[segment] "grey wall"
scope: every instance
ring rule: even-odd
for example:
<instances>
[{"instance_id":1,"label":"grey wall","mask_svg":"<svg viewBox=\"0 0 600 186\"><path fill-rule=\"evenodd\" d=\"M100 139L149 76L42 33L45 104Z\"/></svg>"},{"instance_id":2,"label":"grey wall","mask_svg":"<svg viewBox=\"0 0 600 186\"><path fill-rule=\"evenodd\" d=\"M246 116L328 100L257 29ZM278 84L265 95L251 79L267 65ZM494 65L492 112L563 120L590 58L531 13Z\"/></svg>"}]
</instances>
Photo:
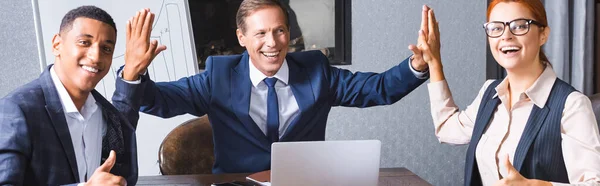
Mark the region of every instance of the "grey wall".
<instances>
[{"instance_id":1,"label":"grey wall","mask_svg":"<svg viewBox=\"0 0 600 186\"><path fill-rule=\"evenodd\" d=\"M486 38L481 26L485 19L486 1L460 0L447 1L435 0L352 0L352 66L340 66L355 71L367 71L380 72L386 70L412 54L406 47L411 43L416 43L420 22L421 5L427 4L434 8L440 27L442 46L442 58L448 82L457 104L463 109L473 100L485 80L485 54ZM327 131L327 140L358 139L379 139L382 143L381 167L406 167L434 185L462 185L466 146L453 146L439 143L434 134L434 129L430 113L428 93L426 83L399 102L390 106L382 106L364 109L335 107L330 115Z\"/></svg>"},{"instance_id":2,"label":"grey wall","mask_svg":"<svg viewBox=\"0 0 600 186\"><path fill-rule=\"evenodd\" d=\"M480 26L485 20L486 1L458 0L451 1L435 0L352 0L352 7L352 61L353 65L341 67L356 71L368 71L381 72L391 67L410 55L407 45L416 42L420 21L420 12L422 4L426 3L435 9L440 25L442 44L442 53L445 72L456 102L462 108L470 103L485 80L485 36ZM327 140L360 139L378 139L382 141L382 167L406 167L434 185L461 185L465 151L465 146L457 147L439 143L433 134L434 130L430 115L427 87L425 84L394 105L363 109L349 108L334 108L329 118L327 133ZM35 35L31 2L23 0L0 1L0 45L2 49L0 56L0 97L17 87L37 77L40 73ZM139 156L157 156L140 149Z\"/></svg>"},{"instance_id":3,"label":"grey wall","mask_svg":"<svg viewBox=\"0 0 600 186\"><path fill-rule=\"evenodd\" d=\"M4 0L0 2L0 65L0 95L1 98L17 87L36 78L40 73L40 68L34 26L32 3L28 0Z\"/></svg>"}]
</instances>

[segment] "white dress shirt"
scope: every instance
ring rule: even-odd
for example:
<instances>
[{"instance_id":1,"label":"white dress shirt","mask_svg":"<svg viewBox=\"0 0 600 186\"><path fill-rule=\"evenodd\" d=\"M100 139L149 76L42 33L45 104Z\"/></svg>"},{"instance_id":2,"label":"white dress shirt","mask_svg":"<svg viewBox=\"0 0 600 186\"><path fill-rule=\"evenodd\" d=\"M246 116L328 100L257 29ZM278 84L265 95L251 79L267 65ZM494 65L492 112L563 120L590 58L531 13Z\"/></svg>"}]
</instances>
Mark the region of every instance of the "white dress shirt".
<instances>
[{"instance_id":1,"label":"white dress shirt","mask_svg":"<svg viewBox=\"0 0 600 186\"><path fill-rule=\"evenodd\" d=\"M518 102L509 110L508 83L506 77L496 88L497 94L493 96L500 98L500 103L494 113L487 130L481 137L476 149L476 158L483 185L494 185L506 171L500 160L508 153L511 163L518 144L532 109L534 105L543 108L547 100L556 79L556 76L551 67L547 67L534 83L517 98ZM561 120L562 154L570 183L578 183L584 185L600 185L600 136L590 100L580 92L575 91L568 95ZM454 144L469 144L478 110L484 92L493 81L489 80L484 85L475 99L465 110L461 111L455 104L446 81L433 82L428 85L431 102L431 112L435 127L435 134L440 142ZM562 185L557 182L553 185Z\"/></svg>"},{"instance_id":2,"label":"white dress shirt","mask_svg":"<svg viewBox=\"0 0 600 186\"><path fill-rule=\"evenodd\" d=\"M291 88L288 83L289 77L289 68L286 60L284 60L283 64L276 74L272 76L278 80L275 85L278 100L279 118L279 137L281 138L289 125L296 118L299 113L299 107ZM267 134L267 105L268 87L263 80L267 77L254 66L250 59L249 61L249 71L250 79L253 85L251 90L249 115L265 135Z\"/></svg>"},{"instance_id":3,"label":"white dress shirt","mask_svg":"<svg viewBox=\"0 0 600 186\"><path fill-rule=\"evenodd\" d=\"M53 82L58 92L59 98L60 98L72 141L75 154L80 182L86 182L100 165L102 148L102 138L106 132L106 124L102 116L102 110L90 93L80 112L79 112L63 84L62 84L53 67L51 67L50 71Z\"/></svg>"}]
</instances>

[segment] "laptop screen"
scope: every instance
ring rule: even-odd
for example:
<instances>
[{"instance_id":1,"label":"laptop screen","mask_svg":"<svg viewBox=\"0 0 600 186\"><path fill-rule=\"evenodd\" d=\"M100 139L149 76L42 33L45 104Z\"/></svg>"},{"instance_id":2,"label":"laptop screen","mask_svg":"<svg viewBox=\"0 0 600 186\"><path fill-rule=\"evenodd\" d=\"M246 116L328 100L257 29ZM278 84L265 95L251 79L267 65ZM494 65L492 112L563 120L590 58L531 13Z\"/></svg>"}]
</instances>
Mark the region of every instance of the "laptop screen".
<instances>
[{"instance_id":1,"label":"laptop screen","mask_svg":"<svg viewBox=\"0 0 600 186\"><path fill-rule=\"evenodd\" d=\"M352 140L350 141L322 141L300 142L281 142L272 144L271 165L271 181L272 185L284 185L288 186L303 185L335 185L354 186L377 185L379 172L381 142L378 140Z\"/></svg>"}]
</instances>

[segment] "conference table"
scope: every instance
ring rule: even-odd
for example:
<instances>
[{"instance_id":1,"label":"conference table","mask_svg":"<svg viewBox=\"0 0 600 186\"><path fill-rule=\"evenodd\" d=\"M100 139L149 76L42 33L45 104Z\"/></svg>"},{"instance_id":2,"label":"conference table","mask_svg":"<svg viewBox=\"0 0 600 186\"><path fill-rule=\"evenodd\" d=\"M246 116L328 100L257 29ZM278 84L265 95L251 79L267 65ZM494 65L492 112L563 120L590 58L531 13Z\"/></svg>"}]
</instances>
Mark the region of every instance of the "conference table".
<instances>
[{"instance_id":1,"label":"conference table","mask_svg":"<svg viewBox=\"0 0 600 186\"><path fill-rule=\"evenodd\" d=\"M168 175L146 176L140 176L136 185L145 186L169 185L172 186L209 186L213 183L218 183L236 181L246 181L246 177L252 173L237 173L235 174L208 174L186 175ZM379 181L378 186L429 186L430 184L406 168L380 168Z\"/></svg>"}]
</instances>

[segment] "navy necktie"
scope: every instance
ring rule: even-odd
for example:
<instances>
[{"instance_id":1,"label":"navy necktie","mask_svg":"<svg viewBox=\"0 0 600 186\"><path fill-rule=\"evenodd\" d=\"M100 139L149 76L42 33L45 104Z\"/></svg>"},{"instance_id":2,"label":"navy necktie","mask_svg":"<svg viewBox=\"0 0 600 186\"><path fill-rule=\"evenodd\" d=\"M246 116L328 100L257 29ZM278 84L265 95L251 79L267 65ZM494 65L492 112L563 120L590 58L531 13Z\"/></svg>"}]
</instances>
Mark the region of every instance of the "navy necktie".
<instances>
[{"instance_id":1,"label":"navy necktie","mask_svg":"<svg viewBox=\"0 0 600 186\"><path fill-rule=\"evenodd\" d=\"M275 78L265 78L264 81L268 87L267 106L267 135L268 139L272 142L277 142L279 139L279 120L278 101L277 94L274 86L276 85L277 79Z\"/></svg>"}]
</instances>

